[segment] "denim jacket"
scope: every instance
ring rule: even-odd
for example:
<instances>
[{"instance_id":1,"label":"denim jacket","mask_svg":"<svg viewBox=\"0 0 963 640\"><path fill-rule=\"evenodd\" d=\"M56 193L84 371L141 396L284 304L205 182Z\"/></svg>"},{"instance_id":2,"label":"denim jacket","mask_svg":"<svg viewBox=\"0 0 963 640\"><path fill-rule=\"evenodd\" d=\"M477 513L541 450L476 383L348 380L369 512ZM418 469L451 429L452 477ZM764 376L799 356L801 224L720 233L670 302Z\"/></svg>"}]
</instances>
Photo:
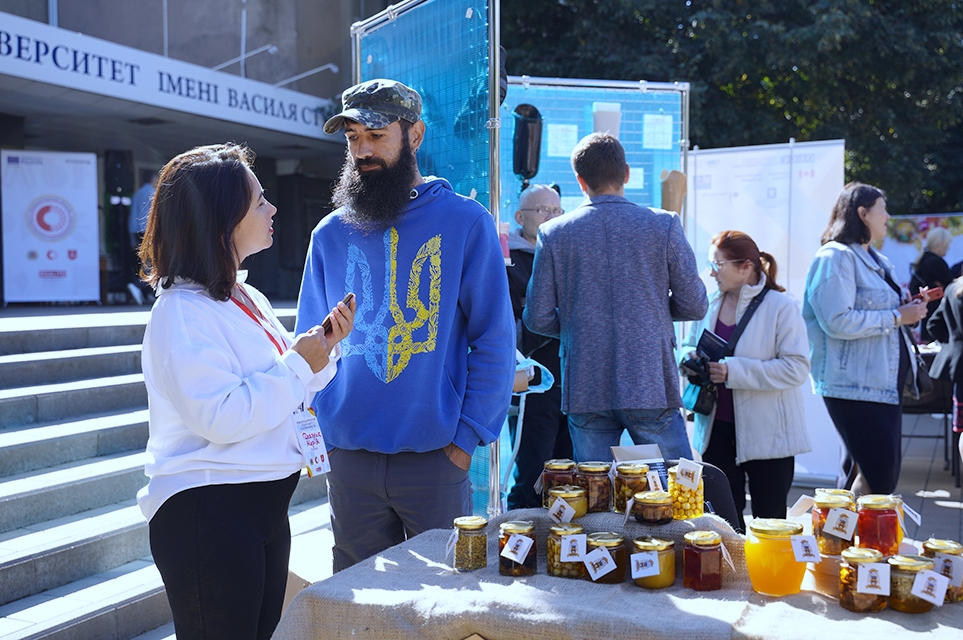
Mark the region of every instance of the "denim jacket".
<instances>
[{"instance_id":1,"label":"denim jacket","mask_svg":"<svg viewBox=\"0 0 963 640\"><path fill-rule=\"evenodd\" d=\"M900 297L884 278L884 267L895 283L895 270L887 258L872 248L868 250L857 244L847 245L829 241L818 250L807 274L802 313L806 324L810 346L811 372L814 393L829 397L894 404L900 401L900 389L897 383L901 334L896 321Z\"/></svg>"}]
</instances>

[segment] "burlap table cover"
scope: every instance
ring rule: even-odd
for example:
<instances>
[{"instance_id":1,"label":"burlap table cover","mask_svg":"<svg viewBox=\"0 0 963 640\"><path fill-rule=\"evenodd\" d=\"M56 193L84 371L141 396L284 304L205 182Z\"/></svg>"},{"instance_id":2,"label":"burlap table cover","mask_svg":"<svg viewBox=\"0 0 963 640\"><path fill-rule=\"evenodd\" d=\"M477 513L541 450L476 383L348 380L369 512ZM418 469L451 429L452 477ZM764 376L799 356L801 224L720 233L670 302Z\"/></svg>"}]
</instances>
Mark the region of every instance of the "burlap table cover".
<instances>
[{"instance_id":1,"label":"burlap table cover","mask_svg":"<svg viewBox=\"0 0 963 640\"><path fill-rule=\"evenodd\" d=\"M742 538L726 522L712 515L652 528L631 520L623 527L620 514L590 514L579 520L587 532L617 531L629 540L642 534L674 539L680 553L684 534L695 529L719 531L737 569L734 573L724 563L723 590L701 593L683 588L681 554L678 558L676 585L659 591L641 589L628 579L621 585L607 585L546 575L545 542L551 522L542 508L510 512L489 522L488 568L468 573L454 573L444 558L448 530L431 530L303 590L286 611L273 638L277 640L328 638L390 639L417 638L460 640L476 633L487 640L649 638L676 640L731 638L899 638L917 632L931 638L963 638L963 604L946 605L924 614L903 614L888 609L876 615L857 615L841 608L836 600L811 591L777 599L753 593L745 566ZM522 579L498 575L497 525L506 520L534 520L538 539L538 574Z\"/></svg>"}]
</instances>

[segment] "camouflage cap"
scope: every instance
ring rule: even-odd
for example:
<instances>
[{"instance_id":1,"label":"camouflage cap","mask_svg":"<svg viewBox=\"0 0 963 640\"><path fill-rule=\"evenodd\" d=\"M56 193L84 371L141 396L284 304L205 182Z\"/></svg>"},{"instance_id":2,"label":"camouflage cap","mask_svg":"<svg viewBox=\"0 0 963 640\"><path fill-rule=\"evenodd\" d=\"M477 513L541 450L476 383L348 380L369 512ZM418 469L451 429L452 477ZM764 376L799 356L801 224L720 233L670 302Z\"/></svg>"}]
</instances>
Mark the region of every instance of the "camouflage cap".
<instances>
[{"instance_id":1,"label":"camouflage cap","mask_svg":"<svg viewBox=\"0 0 963 640\"><path fill-rule=\"evenodd\" d=\"M333 134L343 128L345 119L356 121L372 129L383 128L400 119L413 123L419 121L422 107L421 97L416 91L397 81L384 79L376 79L366 81L345 90L342 95L343 111L331 118L324 125L324 133Z\"/></svg>"}]
</instances>

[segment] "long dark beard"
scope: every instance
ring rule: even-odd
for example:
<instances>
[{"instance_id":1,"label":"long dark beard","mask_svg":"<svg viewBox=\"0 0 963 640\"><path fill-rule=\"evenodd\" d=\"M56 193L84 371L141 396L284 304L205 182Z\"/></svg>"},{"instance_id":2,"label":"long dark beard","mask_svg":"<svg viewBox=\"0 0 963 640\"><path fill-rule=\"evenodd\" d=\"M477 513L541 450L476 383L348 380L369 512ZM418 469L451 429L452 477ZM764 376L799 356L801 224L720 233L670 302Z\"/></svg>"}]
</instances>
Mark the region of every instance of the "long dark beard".
<instances>
[{"instance_id":1,"label":"long dark beard","mask_svg":"<svg viewBox=\"0 0 963 640\"><path fill-rule=\"evenodd\" d=\"M333 190L332 201L335 206L343 208L342 216L349 223L365 231L377 231L389 228L402 216L410 200L410 192L417 174L417 164L406 135L402 140L402 148L397 161L390 166L381 159L372 159L355 161L347 154L338 182ZM379 165L382 169L367 173L361 173L360 166Z\"/></svg>"}]
</instances>

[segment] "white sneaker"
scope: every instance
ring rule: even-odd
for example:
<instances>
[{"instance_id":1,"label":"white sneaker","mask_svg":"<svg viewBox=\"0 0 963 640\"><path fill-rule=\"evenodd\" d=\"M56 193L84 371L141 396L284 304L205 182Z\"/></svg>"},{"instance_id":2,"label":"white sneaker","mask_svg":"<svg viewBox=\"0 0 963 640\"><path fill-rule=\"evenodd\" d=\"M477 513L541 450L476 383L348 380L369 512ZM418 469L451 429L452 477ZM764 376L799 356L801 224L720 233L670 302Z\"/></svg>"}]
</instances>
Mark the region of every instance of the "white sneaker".
<instances>
[{"instance_id":1,"label":"white sneaker","mask_svg":"<svg viewBox=\"0 0 963 640\"><path fill-rule=\"evenodd\" d=\"M135 283L131 282L127 284L127 288L133 298L138 305L142 305L144 301L143 299L143 295L138 286Z\"/></svg>"}]
</instances>

